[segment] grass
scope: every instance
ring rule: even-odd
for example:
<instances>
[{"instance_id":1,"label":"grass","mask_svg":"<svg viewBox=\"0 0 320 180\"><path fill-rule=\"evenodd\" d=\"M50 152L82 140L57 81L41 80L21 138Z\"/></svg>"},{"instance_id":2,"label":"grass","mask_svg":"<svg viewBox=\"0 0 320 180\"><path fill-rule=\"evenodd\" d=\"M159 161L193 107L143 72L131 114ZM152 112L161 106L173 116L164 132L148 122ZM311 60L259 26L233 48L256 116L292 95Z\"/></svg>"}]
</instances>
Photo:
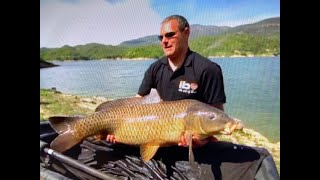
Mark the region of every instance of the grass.
<instances>
[{"instance_id":1,"label":"grass","mask_svg":"<svg viewBox=\"0 0 320 180\"><path fill-rule=\"evenodd\" d=\"M91 112L92 112L92 110L87 108L82 107L78 104L82 100L78 97L65 95L53 90L49 89L40 89L40 121L44 121L48 119L48 117L55 115L78 115L87 114Z\"/></svg>"}]
</instances>

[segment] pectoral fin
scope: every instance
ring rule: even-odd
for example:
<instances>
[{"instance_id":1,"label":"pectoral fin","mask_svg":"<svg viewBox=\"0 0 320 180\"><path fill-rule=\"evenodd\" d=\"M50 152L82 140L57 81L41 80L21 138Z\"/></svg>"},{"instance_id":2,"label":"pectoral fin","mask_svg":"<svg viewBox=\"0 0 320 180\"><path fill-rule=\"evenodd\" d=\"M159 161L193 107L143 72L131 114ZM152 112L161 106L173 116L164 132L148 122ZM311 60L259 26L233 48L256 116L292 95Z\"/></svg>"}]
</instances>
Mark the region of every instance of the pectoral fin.
<instances>
[{"instance_id":1,"label":"pectoral fin","mask_svg":"<svg viewBox=\"0 0 320 180\"><path fill-rule=\"evenodd\" d=\"M156 153L159 148L159 145L155 145L143 144L145 145L141 145L140 148L140 153L143 160L144 161L149 161Z\"/></svg>"},{"instance_id":2,"label":"pectoral fin","mask_svg":"<svg viewBox=\"0 0 320 180\"><path fill-rule=\"evenodd\" d=\"M192 134L188 134L188 138L189 148L189 160L190 164L193 164L194 162L194 155L192 149Z\"/></svg>"}]
</instances>

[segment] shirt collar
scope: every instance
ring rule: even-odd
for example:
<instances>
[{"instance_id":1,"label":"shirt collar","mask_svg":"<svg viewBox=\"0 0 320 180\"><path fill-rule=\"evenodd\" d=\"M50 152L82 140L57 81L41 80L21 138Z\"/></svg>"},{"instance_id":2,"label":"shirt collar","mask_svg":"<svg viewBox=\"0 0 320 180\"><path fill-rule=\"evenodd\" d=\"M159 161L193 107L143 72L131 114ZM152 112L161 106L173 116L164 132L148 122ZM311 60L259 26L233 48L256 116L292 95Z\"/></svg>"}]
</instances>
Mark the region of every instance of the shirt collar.
<instances>
[{"instance_id":1,"label":"shirt collar","mask_svg":"<svg viewBox=\"0 0 320 180\"><path fill-rule=\"evenodd\" d=\"M188 49L186 57L184 64L184 66L187 66L185 67L190 66L194 56L193 54L193 50L192 52L188 47Z\"/></svg>"}]
</instances>

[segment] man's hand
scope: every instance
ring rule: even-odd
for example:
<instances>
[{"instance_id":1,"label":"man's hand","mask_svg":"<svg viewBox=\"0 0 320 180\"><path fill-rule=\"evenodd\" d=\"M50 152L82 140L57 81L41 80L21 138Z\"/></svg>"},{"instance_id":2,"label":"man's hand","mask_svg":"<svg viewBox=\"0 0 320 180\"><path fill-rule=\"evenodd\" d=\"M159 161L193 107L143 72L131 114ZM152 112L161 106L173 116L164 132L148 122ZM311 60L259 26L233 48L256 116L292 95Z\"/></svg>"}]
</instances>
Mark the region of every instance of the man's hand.
<instances>
[{"instance_id":1,"label":"man's hand","mask_svg":"<svg viewBox=\"0 0 320 180\"><path fill-rule=\"evenodd\" d=\"M218 142L218 139L213 136L211 136L205 139L201 140L200 141L200 137L197 135L192 135L192 147L195 148L201 147L208 143L209 142ZM187 147L189 146L188 138L188 134L187 133L182 136L181 135L180 142L179 141L178 146L182 146Z\"/></svg>"},{"instance_id":2,"label":"man's hand","mask_svg":"<svg viewBox=\"0 0 320 180\"><path fill-rule=\"evenodd\" d=\"M112 143L116 143L116 140L114 135L112 135L108 134L106 138L106 141Z\"/></svg>"}]
</instances>

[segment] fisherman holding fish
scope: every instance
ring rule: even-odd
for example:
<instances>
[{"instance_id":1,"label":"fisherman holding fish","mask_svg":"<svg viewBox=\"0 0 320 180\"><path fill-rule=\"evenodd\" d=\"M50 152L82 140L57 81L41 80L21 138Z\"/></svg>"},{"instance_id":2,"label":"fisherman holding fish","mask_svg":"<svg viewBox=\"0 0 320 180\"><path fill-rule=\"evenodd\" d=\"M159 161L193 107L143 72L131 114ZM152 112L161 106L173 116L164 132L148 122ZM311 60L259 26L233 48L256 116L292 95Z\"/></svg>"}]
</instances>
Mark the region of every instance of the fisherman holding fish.
<instances>
[{"instance_id":1,"label":"fisherman holding fish","mask_svg":"<svg viewBox=\"0 0 320 180\"><path fill-rule=\"evenodd\" d=\"M188 43L191 29L188 22L183 16L177 15L172 15L164 19L161 24L160 33L158 37L165 56L152 64L150 66L145 73L136 97L146 97L151 91L155 89L163 101L172 101L186 99L194 99L215 107L224 112L224 103L226 103L226 97L224 89L223 74L220 66L190 49ZM219 142L213 135L201 140L197 134L192 134L192 148L196 147L195 150L196 161L206 164L210 164L217 169L212 170L215 179L279 179L275 165L269 153L265 154L254 149L230 143ZM181 154L185 154L180 149L172 148L164 150L161 157L166 157L170 154L175 153L171 158L175 156L178 162ZM189 134L185 134L181 136L178 146L185 147L189 147L189 159L190 157ZM117 143L117 137L108 133L106 141ZM266 168L270 171L260 171ZM268 157L262 162L264 157Z\"/></svg>"},{"instance_id":2,"label":"fisherman holding fish","mask_svg":"<svg viewBox=\"0 0 320 180\"><path fill-rule=\"evenodd\" d=\"M213 106L223 111L224 109L223 105L226 101L222 71L219 65L213 62L197 53L190 50L188 43L190 32L190 27L188 21L183 16L177 15L173 15L164 19L161 24L160 34L158 37L165 56L154 63L149 67L145 73L144 78L140 86L137 97L140 97L149 94L152 88L156 89L162 100L167 101L186 99L195 99ZM217 139L212 136L206 139L200 140L194 134L193 139L193 147L201 147L209 141L217 141ZM181 137L181 140L178 145L188 147L187 135ZM116 142L114 135L107 135L107 141Z\"/></svg>"},{"instance_id":3,"label":"fisherman holding fish","mask_svg":"<svg viewBox=\"0 0 320 180\"><path fill-rule=\"evenodd\" d=\"M278 179L273 161L269 153L246 146L218 141L213 135L220 134L231 134L234 130L243 129L242 122L227 115L224 111L223 105L226 101L222 71L219 65L191 50L188 45L190 33L190 25L184 17L177 15L173 15L164 19L161 25L159 38L165 56L152 64L146 71L136 97L120 99L103 103L98 106L93 114L85 117L79 116L70 117L54 116L49 118L51 126L59 135L50 144L51 148L59 152L64 152L79 143L87 137L102 134L107 134L106 140L110 142L138 146L140 150L140 154L143 161L150 161L157 153L167 165L188 159L193 170L203 172L206 178L224 179L266 179ZM272 173L266 173L263 169L267 169ZM198 168L195 162L199 163Z\"/></svg>"}]
</instances>

